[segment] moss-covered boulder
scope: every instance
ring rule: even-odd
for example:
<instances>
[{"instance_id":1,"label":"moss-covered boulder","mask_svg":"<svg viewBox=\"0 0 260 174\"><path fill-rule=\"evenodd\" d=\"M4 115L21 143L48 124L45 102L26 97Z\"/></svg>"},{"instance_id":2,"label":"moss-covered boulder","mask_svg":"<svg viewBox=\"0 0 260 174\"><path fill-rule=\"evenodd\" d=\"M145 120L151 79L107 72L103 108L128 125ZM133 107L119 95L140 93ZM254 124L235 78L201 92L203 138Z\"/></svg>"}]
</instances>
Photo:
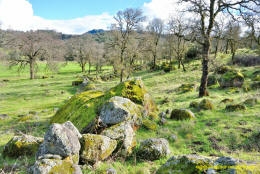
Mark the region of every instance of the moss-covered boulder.
<instances>
[{"instance_id":1,"label":"moss-covered boulder","mask_svg":"<svg viewBox=\"0 0 260 174\"><path fill-rule=\"evenodd\" d=\"M102 102L102 99L104 95L104 93L100 91L95 91L91 90L89 91L83 92L79 94L73 96L66 104L61 107L51 119L51 123L63 123L69 120L70 121L80 130L81 130L89 123L95 118L98 107L98 104Z\"/></svg>"},{"instance_id":2,"label":"moss-covered boulder","mask_svg":"<svg viewBox=\"0 0 260 174\"><path fill-rule=\"evenodd\" d=\"M152 98L147 91L141 79L136 79L134 80L129 80L121 83L116 86L105 92L91 90L83 92L72 97L67 103L59 109L57 113L51 118L51 123L62 123L69 120L77 127L80 131L93 121L100 113L100 109L102 108L103 104L107 102L111 97L118 96L124 97L129 99L136 104L142 106L142 113L144 116L155 117L156 120L156 114L158 110L156 105Z\"/></svg>"},{"instance_id":3,"label":"moss-covered boulder","mask_svg":"<svg viewBox=\"0 0 260 174\"><path fill-rule=\"evenodd\" d=\"M189 105L190 108L196 108L196 110L199 106L199 102L195 101L192 101Z\"/></svg>"},{"instance_id":4,"label":"moss-covered boulder","mask_svg":"<svg viewBox=\"0 0 260 174\"><path fill-rule=\"evenodd\" d=\"M204 99L199 103L198 108L201 110L212 110L214 107L213 103L208 99Z\"/></svg>"},{"instance_id":5,"label":"moss-covered boulder","mask_svg":"<svg viewBox=\"0 0 260 174\"><path fill-rule=\"evenodd\" d=\"M149 138L151 139L147 139L141 142L140 146L137 152L137 157L140 159L154 161L152 160L157 160L164 157L168 156L170 153L169 144L167 140L163 138Z\"/></svg>"},{"instance_id":6,"label":"moss-covered boulder","mask_svg":"<svg viewBox=\"0 0 260 174\"><path fill-rule=\"evenodd\" d=\"M163 165L158 169L156 173L159 174L172 173L182 173L189 174L202 173L206 172L209 168L213 166L213 161L207 157L195 155L185 155L177 157L173 156Z\"/></svg>"},{"instance_id":7,"label":"moss-covered boulder","mask_svg":"<svg viewBox=\"0 0 260 174\"><path fill-rule=\"evenodd\" d=\"M82 174L82 172L80 168L77 164L73 164L70 160L66 159L63 160L59 159L40 159L42 160L37 160L33 166L29 169L29 173L36 174L74 174Z\"/></svg>"},{"instance_id":8,"label":"moss-covered boulder","mask_svg":"<svg viewBox=\"0 0 260 174\"><path fill-rule=\"evenodd\" d=\"M194 84L182 84L177 90L182 93L191 92L195 90L196 89L196 85Z\"/></svg>"},{"instance_id":9,"label":"moss-covered boulder","mask_svg":"<svg viewBox=\"0 0 260 174\"><path fill-rule=\"evenodd\" d=\"M104 160L112 154L112 153L115 149L117 145L117 141L115 140L113 140L108 137L102 135L90 134L83 134L83 136L80 141L81 141L81 145L82 147L80 152L80 156L83 162L93 164L99 161Z\"/></svg>"},{"instance_id":10,"label":"moss-covered boulder","mask_svg":"<svg viewBox=\"0 0 260 174\"><path fill-rule=\"evenodd\" d=\"M172 119L177 120L181 120L194 119L195 117L194 113L187 109L176 109L172 110L170 117Z\"/></svg>"},{"instance_id":11,"label":"moss-covered boulder","mask_svg":"<svg viewBox=\"0 0 260 174\"><path fill-rule=\"evenodd\" d=\"M35 137L28 135L23 135L21 136L15 136L4 146L3 153L3 157L11 157L16 158L20 156L27 155L35 155L40 145L43 141L43 138Z\"/></svg>"},{"instance_id":12,"label":"moss-covered boulder","mask_svg":"<svg viewBox=\"0 0 260 174\"><path fill-rule=\"evenodd\" d=\"M244 78L243 74L235 70L232 70L227 72L221 76L219 81L220 85L220 87L224 88L229 87L242 87L242 86L244 82Z\"/></svg>"},{"instance_id":13,"label":"moss-covered boulder","mask_svg":"<svg viewBox=\"0 0 260 174\"><path fill-rule=\"evenodd\" d=\"M231 105L227 105L225 109L225 110L230 112L237 111L241 111L246 110L246 106L243 104L229 104Z\"/></svg>"}]
</instances>

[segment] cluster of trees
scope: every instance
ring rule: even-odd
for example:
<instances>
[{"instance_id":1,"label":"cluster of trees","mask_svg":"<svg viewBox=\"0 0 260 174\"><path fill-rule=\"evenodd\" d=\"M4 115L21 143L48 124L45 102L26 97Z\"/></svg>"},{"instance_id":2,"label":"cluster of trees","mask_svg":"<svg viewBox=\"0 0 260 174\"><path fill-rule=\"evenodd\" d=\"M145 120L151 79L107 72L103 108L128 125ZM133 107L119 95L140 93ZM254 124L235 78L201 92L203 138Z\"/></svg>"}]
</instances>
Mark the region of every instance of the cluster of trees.
<instances>
[{"instance_id":1,"label":"cluster of trees","mask_svg":"<svg viewBox=\"0 0 260 174\"><path fill-rule=\"evenodd\" d=\"M91 67L95 66L96 72L99 73L103 65L107 64L112 65L114 69L114 73L120 77L120 81L128 77L135 68L148 66L151 70L157 70L159 67L158 63L160 59L170 64L174 61L178 63L178 68L182 67L183 71L186 71L184 59L193 55L194 51L200 53L202 60L202 70L201 83L198 96L202 97L208 95L207 88L208 69L210 57L212 54L216 56L218 52L226 52L231 51L233 60L236 50L240 47L248 47L255 50L260 44L260 17L259 0L238 0L234 1L228 0L181 0L180 3L187 4L187 11L180 13L180 15L172 17L166 22L158 18L152 19L145 28L142 25L146 19L141 10L129 8L119 12L114 16L115 22L111 27L109 31L101 31L94 34L90 34L86 33L82 35L74 36L65 35L51 31L31 31L25 32L5 31L1 31L0 36L0 47L4 46L9 49L8 54L11 64L15 64L22 68L28 64L30 68L30 78L34 80L37 67L37 60L47 60L49 66L55 69L54 62L60 60L73 61L77 61L80 67L82 72L85 72L88 64L88 74L90 72ZM194 13L194 19L190 20L184 18L186 13ZM242 31L245 27L247 29L242 36ZM229 17L229 21L225 20Z\"/></svg>"}]
</instances>

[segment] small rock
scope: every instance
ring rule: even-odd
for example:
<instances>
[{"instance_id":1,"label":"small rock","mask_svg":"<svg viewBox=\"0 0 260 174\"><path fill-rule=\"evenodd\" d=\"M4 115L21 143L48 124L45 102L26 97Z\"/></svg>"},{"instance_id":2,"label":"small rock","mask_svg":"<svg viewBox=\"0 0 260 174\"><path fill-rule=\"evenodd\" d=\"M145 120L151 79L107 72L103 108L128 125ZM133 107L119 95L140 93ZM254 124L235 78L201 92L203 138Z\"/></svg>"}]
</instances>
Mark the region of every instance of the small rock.
<instances>
[{"instance_id":1,"label":"small rock","mask_svg":"<svg viewBox=\"0 0 260 174\"><path fill-rule=\"evenodd\" d=\"M150 138L152 139L143 140L145 141L141 142L140 146L137 152L137 157L141 159L147 160L151 160L151 161L160 159L160 158L168 156L170 153L169 144L167 140L163 138Z\"/></svg>"},{"instance_id":2,"label":"small rock","mask_svg":"<svg viewBox=\"0 0 260 174\"><path fill-rule=\"evenodd\" d=\"M0 114L0 120L3 120L8 118L10 117L6 114Z\"/></svg>"},{"instance_id":3,"label":"small rock","mask_svg":"<svg viewBox=\"0 0 260 174\"><path fill-rule=\"evenodd\" d=\"M106 174L117 174L116 170L113 168L109 168L108 170L107 168Z\"/></svg>"}]
</instances>

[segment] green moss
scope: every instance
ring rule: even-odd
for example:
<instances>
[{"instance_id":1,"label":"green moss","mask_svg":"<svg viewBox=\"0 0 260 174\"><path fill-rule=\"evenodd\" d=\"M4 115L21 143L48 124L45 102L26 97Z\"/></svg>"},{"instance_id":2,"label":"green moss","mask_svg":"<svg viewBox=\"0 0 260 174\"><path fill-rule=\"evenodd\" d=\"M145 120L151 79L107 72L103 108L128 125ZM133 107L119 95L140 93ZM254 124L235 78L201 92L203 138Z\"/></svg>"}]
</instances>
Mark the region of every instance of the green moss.
<instances>
[{"instance_id":1,"label":"green moss","mask_svg":"<svg viewBox=\"0 0 260 174\"><path fill-rule=\"evenodd\" d=\"M90 90L92 91L86 91L74 96L61 108L58 111L51 119L51 123L63 123L67 121L71 121L77 128L81 130L82 129L96 117L96 109L97 111L98 104L103 102L103 96L104 96L103 92Z\"/></svg>"},{"instance_id":2,"label":"green moss","mask_svg":"<svg viewBox=\"0 0 260 174\"><path fill-rule=\"evenodd\" d=\"M156 129L157 131L157 124L153 121L148 119L144 119L143 121L143 125L146 129L155 131Z\"/></svg>"}]
</instances>

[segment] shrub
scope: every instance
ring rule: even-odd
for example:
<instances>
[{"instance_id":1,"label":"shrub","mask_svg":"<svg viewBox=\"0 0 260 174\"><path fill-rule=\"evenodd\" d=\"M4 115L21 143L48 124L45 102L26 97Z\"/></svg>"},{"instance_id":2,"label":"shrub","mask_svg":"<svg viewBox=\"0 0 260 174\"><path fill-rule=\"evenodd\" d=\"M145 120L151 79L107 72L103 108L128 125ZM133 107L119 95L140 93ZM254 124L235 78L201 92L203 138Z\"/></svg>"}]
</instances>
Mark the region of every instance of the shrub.
<instances>
[{"instance_id":1,"label":"shrub","mask_svg":"<svg viewBox=\"0 0 260 174\"><path fill-rule=\"evenodd\" d=\"M165 63L162 63L161 68L165 73L166 71L166 73L171 71L172 67L173 66L169 63L163 62Z\"/></svg>"},{"instance_id":2,"label":"shrub","mask_svg":"<svg viewBox=\"0 0 260 174\"><path fill-rule=\"evenodd\" d=\"M185 55L185 59L189 60L193 60L197 58L199 54L198 48L194 46L190 48L189 48Z\"/></svg>"},{"instance_id":3,"label":"shrub","mask_svg":"<svg viewBox=\"0 0 260 174\"><path fill-rule=\"evenodd\" d=\"M258 55L255 53L251 51L240 51L237 55L236 54L232 63L235 64L236 64L240 66L251 66L260 65L260 55Z\"/></svg>"}]
</instances>

